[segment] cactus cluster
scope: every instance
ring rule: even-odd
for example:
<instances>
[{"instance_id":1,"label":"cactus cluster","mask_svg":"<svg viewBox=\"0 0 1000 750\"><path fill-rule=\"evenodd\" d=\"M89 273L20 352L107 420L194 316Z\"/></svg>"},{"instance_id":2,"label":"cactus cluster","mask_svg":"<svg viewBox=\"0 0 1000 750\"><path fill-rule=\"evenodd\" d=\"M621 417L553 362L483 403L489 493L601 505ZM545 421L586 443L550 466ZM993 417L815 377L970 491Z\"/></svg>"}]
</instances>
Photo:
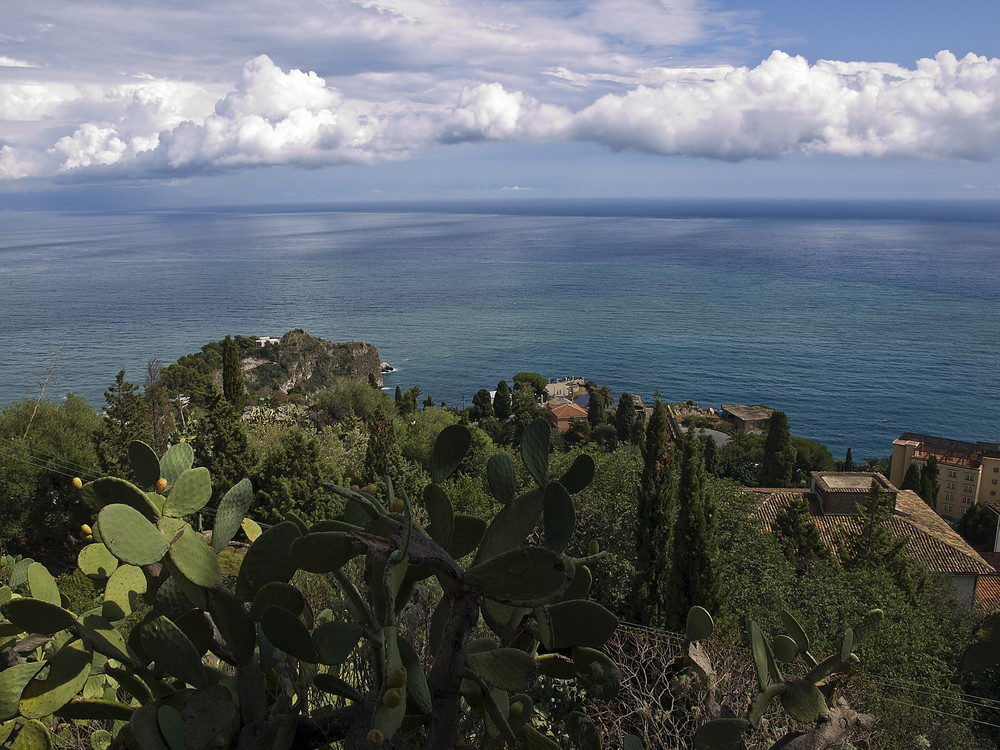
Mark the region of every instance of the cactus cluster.
<instances>
[{"instance_id":1,"label":"cactus cluster","mask_svg":"<svg viewBox=\"0 0 1000 750\"><path fill-rule=\"evenodd\" d=\"M0 644L6 668L0 671L0 742L15 734L16 750L51 747L51 719L101 722L89 738L94 748L180 749L316 747L339 741L346 747L454 747L471 725L478 747L559 748L535 727L530 691L540 674L577 681L598 696L613 696L622 677L614 663L598 649L619 624L613 614L586 598L592 580L588 567L604 553L578 559L564 553L576 525L571 495L590 484L594 462L584 455L558 480L548 476L549 428L541 419L525 430L521 456L537 487L517 496L513 463L505 454L492 457L487 468L489 490L504 507L489 521L456 513L442 482L457 468L471 445L468 429L457 425L443 429L433 448L432 482L415 502L386 479L384 505L373 493L327 485L345 501L339 516L309 526L294 514L264 531L246 516L254 495L248 481L239 482L220 501L210 539L189 522L213 496L208 470L193 467L191 446L174 445L160 458L145 443L133 442L128 451L136 483L106 477L81 486L80 495L96 515L87 544L79 552L78 567L103 593L98 607L82 613L71 612L49 572L37 562L18 562L10 586L0 588ZM435 576L443 593L428 626L429 653L420 654L400 632L399 621L418 582ZM300 570L327 576L339 586L349 618L325 610L315 615L291 578ZM242 528L250 540L233 591L225 585L217 556ZM564 730L580 750L600 748L600 736L585 714L572 714ZM370 663L370 680L355 684L340 667L352 656ZM348 571L364 569L364 581L353 580ZM537 530L545 544L526 543ZM325 707L317 709L316 695L326 695Z\"/></svg>"},{"instance_id":2,"label":"cactus cluster","mask_svg":"<svg viewBox=\"0 0 1000 750\"><path fill-rule=\"evenodd\" d=\"M769 640L754 621L747 621L747 633L759 690L744 718L738 717L731 711L714 703L715 677L710 661L698 642L711 635L714 628L709 612L694 606L688 616L686 634L689 666L707 689L709 714L714 717L695 730L694 743L697 750L727 750L737 746L744 733L758 726L773 701L777 698L787 715L800 724L811 726L814 732L828 733L832 726L840 739L846 740L855 725L867 726L874 722L873 717L854 713L837 691L848 676L856 671L861 662L854 650L875 631L884 616L881 609L870 610L857 625L843 633L840 650L820 661L811 653L810 640L794 615L784 610L779 612L785 632ZM806 670L802 677L785 677L780 665L792 663L800 659ZM791 735L774 746L783 746ZM832 746L833 742L816 746Z\"/></svg>"}]
</instances>

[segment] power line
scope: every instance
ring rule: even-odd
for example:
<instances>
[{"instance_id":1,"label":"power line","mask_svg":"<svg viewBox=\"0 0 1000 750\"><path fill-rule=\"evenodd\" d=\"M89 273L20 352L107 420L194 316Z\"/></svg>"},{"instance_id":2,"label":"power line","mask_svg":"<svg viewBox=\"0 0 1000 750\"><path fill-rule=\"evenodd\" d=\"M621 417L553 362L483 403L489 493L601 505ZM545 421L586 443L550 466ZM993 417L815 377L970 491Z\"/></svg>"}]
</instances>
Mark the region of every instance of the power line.
<instances>
[{"instance_id":1,"label":"power line","mask_svg":"<svg viewBox=\"0 0 1000 750\"><path fill-rule=\"evenodd\" d=\"M919 683L898 682L865 674L864 679L892 687L898 687L911 692L927 694L936 697L948 697L970 705L989 710L1000 711L1000 700L991 699L981 696L954 691L933 688Z\"/></svg>"},{"instance_id":2,"label":"power line","mask_svg":"<svg viewBox=\"0 0 1000 750\"><path fill-rule=\"evenodd\" d=\"M882 700L917 709L923 711L927 711L957 719L1000 729L1000 724L997 724L959 715L936 709L890 698L880 695L876 695L865 692L861 693L871 699Z\"/></svg>"}]
</instances>

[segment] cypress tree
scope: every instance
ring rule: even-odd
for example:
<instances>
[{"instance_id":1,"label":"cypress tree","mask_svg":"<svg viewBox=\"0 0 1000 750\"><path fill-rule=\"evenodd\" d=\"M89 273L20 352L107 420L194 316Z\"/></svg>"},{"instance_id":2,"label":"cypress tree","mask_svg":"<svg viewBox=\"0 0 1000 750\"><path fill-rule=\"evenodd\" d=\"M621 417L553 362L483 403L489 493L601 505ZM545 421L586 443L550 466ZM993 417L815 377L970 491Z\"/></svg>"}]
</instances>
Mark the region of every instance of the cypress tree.
<instances>
[{"instance_id":1,"label":"cypress tree","mask_svg":"<svg viewBox=\"0 0 1000 750\"><path fill-rule=\"evenodd\" d=\"M505 380L501 380L498 384L494 398L493 403L494 412L497 419L501 421L505 421L511 416L512 402L512 397L510 388Z\"/></svg>"},{"instance_id":2,"label":"cypress tree","mask_svg":"<svg viewBox=\"0 0 1000 750\"><path fill-rule=\"evenodd\" d=\"M673 512L667 472L665 465L666 443L666 408L657 395L654 408L646 426L645 437L642 445L643 469L638 497L636 527L636 575L633 586L632 614L640 624L663 626L665 622L665 597L670 558L669 543Z\"/></svg>"},{"instance_id":3,"label":"cypress tree","mask_svg":"<svg viewBox=\"0 0 1000 750\"><path fill-rule=\"evenodd\" d=\"M680 441L680 471L676 500L676 517L671 544L671 561L667 584L666 609L666 625L668 629L679 630L683 629L688 611L694 605L702 606L715 615L721 614L722 601L719 577L719 555L714 500L708 489L702 448L696 437L689 432Z\"/></svg>"},{"instance_id":4,"label":"cypress tree","mask_svg":"<svg viewBox=\"0 0 1000 750\"><path fill-rule=\"evenodd\" d=\"M636 420L635 405L631 394L627 393L621 393L615 414L615 427L619 440L623 443L631 441L633 426Z\"/></svg>"},{"instance_id":5,"label":"cypress tree","mask_svg":"<svg viewBox=\"0 0 1000 750\"><path fill-rule=\"evenodd\" d=\"M595 387L589 391L588 421L592 429L606 422L607 418L607 410L604 395L600 389Z\"/></svg>"},{"instance_id":6,"label":"cypress tree","mask_svg":"<svg viewBox=\"0 0 1000 750\"><path fill-rule=\"evenodd\" d=\"M247 397L238 348L236 342L232 340L231 335L226 335L223 344L223 370L222 374L223 384L223 395L225 399L233 408L240 415L247 403Z\"/></svg>"},{"instance_id":7,"label":"cypress tree","mask_svg":"<svg viewBox=\"0 0 1000 750\"><path fill-rule=\"evenodd\" d=\"M705 436L703 439L703 448L704 460L706 472L717 477L718 465L718 446L715 440L712 436Z\"/></svg>"},{"instance_id":8,"label":"cypress tree","mask_svg":"<svg viewBox=\"0 0 1000 750\"><path fill-rule=\"evenodd\" d=\"M216 391L208 396L208 416L201 422L199 432L195 440L195 454L199 461L210 470L212 477L213 501L217 502L233 485L252 474L257 462L250 444L245 425L236 410L222 395Z\"/></svg>"},{"instance_id":9,"label":"cypress tree","mask_svg":"<svg viewBox=\"0 0 1000 750\"><path fill-rule=\"evenodd\" d=\"M915 463L911 463L907 470L902 483L898 489L911 490L922 496L923 491L920 466Z\"/></svg>"},{"instance_id":10,"label":"cypress tree","mask_svg":"<svg viewBox=\"0 0 1000 750\"><path fill-rule=\"evenodd\" d=\"M921 489L919 493L923 500L932 507L935 507L940 489L940 485L938 475L939 474L936 457L931 455L924 466L921 475Z\"/></svg>"},{"instance_id":11,"label":"cypress tree","mask_svg":"<svg viewBox=\"0 0 1000 750\"><path fill-rule=\"evenodd\" d=\"M764 452L760 472L760 485L764 487L785 487L792 486L796 455L796 449L792 443L787 415L780 411L774 411L769 421L769 427L764 444Z\"/></svg>"},{"instance_id":12,"label":"cypress tree","mask_svg":"<svg viewBox=\"0 0 1000 750\"><path fill-rule=\"evenodd\" d=\"M493 417L495 413L491 398L487 389L483 388L476 392L473 398L473 419L476 421Z\"/></svg>"},{"instance_id":13,"label":"cypress tree","mask_svg":"<svg viewBox=\"0 0 1000 750\"><path fill-rule=\"evenodd\" d=\"M843 471L848 472L854 472L857 468L853 461L851 448L849 447L846 452Z\"/></svg>"}]
</instances>

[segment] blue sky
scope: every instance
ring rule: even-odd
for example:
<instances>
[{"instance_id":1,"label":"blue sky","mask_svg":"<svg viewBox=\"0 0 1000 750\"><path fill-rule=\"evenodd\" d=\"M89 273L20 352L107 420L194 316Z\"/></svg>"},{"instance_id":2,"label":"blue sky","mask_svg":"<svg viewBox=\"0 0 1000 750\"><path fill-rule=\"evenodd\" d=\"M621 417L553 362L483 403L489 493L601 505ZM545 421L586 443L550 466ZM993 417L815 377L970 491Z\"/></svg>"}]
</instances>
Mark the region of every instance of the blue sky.
<instances>
[{"instance_id":1,"label":"blue sky","mask_svg":"<svg viewBox=\"0 0 1000 750\"><path fill-rule=\"evenodd\" d=\"M0 203L13 207L115 207L401 199L617 197L999 198L1000 127L1000 4L993 2L840 2L653 0L255 0L97 2L48 0L8 7L0 34Z\"/></svg>"}]
</instances>

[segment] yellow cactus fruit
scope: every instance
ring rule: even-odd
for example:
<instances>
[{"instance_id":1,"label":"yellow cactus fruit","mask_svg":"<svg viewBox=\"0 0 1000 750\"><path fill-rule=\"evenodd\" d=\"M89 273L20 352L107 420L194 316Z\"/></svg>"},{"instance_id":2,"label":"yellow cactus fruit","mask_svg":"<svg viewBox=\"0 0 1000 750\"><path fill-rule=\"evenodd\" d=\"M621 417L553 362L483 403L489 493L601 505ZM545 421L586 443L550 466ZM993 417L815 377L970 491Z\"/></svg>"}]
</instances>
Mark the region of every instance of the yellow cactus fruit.
<instances>
[{"instance_id":1,"label":"yellow cactus fruit","mask_svg":"<svg viewBox=\"0 0 1000 750\"><path fill-rule=\"evenodd\" d=\"M402 692L400 688L389 688L384 694L382 698L382 704L387 708L395 708L399 706L402 701Z\"/></svg>"},{"instance_id":2,"label":"yellow cactus fruit","mask_svg":"<svg viewBox=\"0 0 1000 750\"><path fill-rule=\"evenodd\" d=\"M403 666L397 666L389 673L387 680L387 686L390 688L401 688L406 684L407 678L407 669Z\"/></svg>"},{"instance_id":3,"label":"yellow cactus fruit","mask_svg":"<svg viewBox=\"0 0 1000 750\"><path fill-rule=\"evenodd\" d=\"M404 509L404 503L402 499L396 498L393 502L390 508L392 512L397 513L402 513Z\"/></svg>"},{"instance_id":4,"label":"yellow cactus fruit","mask_svg":"<svg viewBox=\"0 0 1000 750\"><path fill-rule=\"evenodd\" d=\"M78 477L72 477L71 483L74 489L79 490L82 488L83 484L82 480Z\"/></svg>"},{"instance_id":5,"label":"yellow cactus fruit","mask_svg":"<svg viewBox=\"0 0 1000 750\"><path fill-rule=\"evenodd\" d=\"M167 480L162 477L156 481L155 489L156 493L161 493L165 491L167 487Z\"/></svg>"},{"instance_id":6,"label":"yellow cactus fruit","mask_svg":"<svg viewBox=\"0 0 1000 750\"><path fill-rule=\"evenodd\" d=\"M377 729L372 729L367 735L366 739L369 746L372 747L378 747L382 745L385 740L383 733Z\"/></svg>"},{"instance_id":7,"label":"yellow cactus fruit","mask_svg":"<svg viewBox=\"0 0 1000 750\"><path fill-rule=\"evenodd\" d=\"M90 525L83 523L80 528L82 535L92 535L92 529Z\"/></svg>"},{"instance_id":8,"label":"yellow cactus fruit","mask_svg":"<svg viewBox=\"0 0 1000 750\"><path fill-rule=\"evenodd\" d=\"M519 701L510 704L509 717L516 717L520 715L523 711L523 704Z\"/></svg>"}]
</instances>

